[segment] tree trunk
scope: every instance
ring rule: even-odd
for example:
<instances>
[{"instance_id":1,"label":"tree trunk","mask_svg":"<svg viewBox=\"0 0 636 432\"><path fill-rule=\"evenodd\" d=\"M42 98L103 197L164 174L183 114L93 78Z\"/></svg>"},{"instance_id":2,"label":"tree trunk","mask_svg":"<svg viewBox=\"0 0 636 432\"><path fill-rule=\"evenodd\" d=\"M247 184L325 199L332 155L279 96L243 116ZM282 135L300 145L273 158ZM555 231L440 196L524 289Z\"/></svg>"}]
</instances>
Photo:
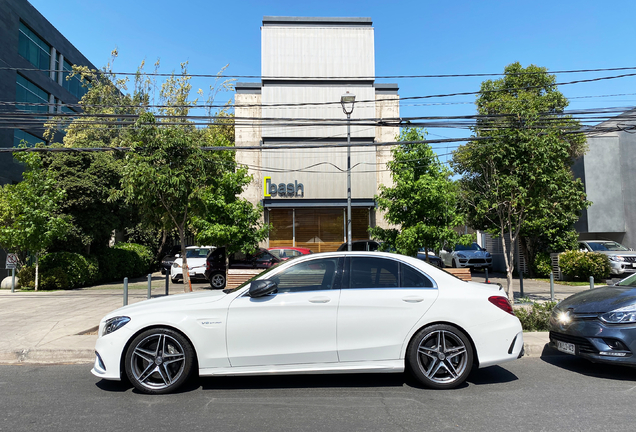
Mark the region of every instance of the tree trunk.
<instances>
[{"instance_id":1,"label":"tree trunk","mask_svg":"<svg viewBox=\"0 0 636 432\"><path fill-rule=\"evenodd\" d=\"M184 292L192 292L192 288L189 275L189 268L188 268L185 245L185 229L179 225L178 231L179 229L179 234L181 247L182 265L182 272L183 278Z\"/></svg>"},{"instance_id":2,"label":"tree trunk","mask_svg":"<svg viewBox=\"0 0 636 432\"><path fill-rule=\"evenodd\" d=\"M536 276L534 272L535 251L536 249L534 246L534 241L528 237L519 236L519 244L522 251L525 256L527 263L528 271L528 275L532 278Z\"/></svg>"},{"instance_id":3,"label":"tree trunk","mask_svg":"<svg viewBox=\"0 0 636 432\"><path fill-rule=\"evenodd\" d=\"M510 250L506 246L503 226L500 232L502 243L503 253L506 269L506 275L507 283L506 292L510 301L514 303L514 295L512 287L513 276L514 262L514 247L511 235L511 239Z\"/></svg>"},{"instance_id":4,"label":"tree trunk","mask_svg":"<svg viewBox=\"0 0 636 432\"><path fill-rule=\"evenodd\" d=\"M35 277L35 291L38 291L39 285L39 253L36 253L36 258Z\"/></svg>"},{"instance_id":5,"label":"tree trunk","mask_svg":"<svg viewBox=\"0 0 636 432\"><path fill-rule=\"evenodd\" d=\"M165 246L167 239L167 230L163 229L165 230L162 230L162 234L161 243L158 249L157 253L155 257L155 261L159 261L162 257L163 250Z\"/></svg>"}]
</instances>

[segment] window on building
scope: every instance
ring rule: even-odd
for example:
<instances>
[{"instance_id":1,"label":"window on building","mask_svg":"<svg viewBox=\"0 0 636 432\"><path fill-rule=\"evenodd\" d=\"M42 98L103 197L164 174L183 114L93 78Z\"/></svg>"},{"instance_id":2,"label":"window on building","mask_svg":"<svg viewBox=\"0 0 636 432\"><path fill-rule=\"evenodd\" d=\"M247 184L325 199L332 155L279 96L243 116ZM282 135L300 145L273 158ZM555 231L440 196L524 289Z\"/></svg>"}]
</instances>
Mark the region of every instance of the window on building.
<instances>
[{"instance_id":1,"label":"window on building","mask_svg":"<svg viewBox=\"0 0 636 432\"><path fill-rule=\"evenodd\" d=\"M72 64L65 60L64 59L63 66L63 78L62 83L63 87L73 95L79 99L81 99L87 92L88 88L82 85L82 81L78 75L68 78L73 71Z\"/></svg>"},{"instance_id":2,"label":"window on building","mask_svg":"<svg viewBox=\"0 0 636 432\"><path fill-rule=\"evenodd\" d=\"M35 68L42 69L44 74L49 75L48 71L50 67L51 46L45 42L23 23L20 21L19 34L19 54L30 62Z\"/></svg>"},{"instance_id":3,"label":"window on building","mask_svg":"<svg viewBox=\"0 0 636 432\"><path fill-rule=\"evenodd\" d=\"M42 113L48 113L49 94L38 86L22 76L18 74L16 81L16 108L20 110ZM20 102L26 103L22 106Z\"/></svg>"},{"instance_id":4,"label":"window on building","mask_svg":"<svg viewBox=\"0 0 636 432\"><path fill-rule=\"evenodd\" d=\"M13 146L18 147L22 141L25 141L28 147L34 147L38 143L45 142L43 139L36 136L20 129L14 129L14 142Z\"/></svg>"}]
</instances>

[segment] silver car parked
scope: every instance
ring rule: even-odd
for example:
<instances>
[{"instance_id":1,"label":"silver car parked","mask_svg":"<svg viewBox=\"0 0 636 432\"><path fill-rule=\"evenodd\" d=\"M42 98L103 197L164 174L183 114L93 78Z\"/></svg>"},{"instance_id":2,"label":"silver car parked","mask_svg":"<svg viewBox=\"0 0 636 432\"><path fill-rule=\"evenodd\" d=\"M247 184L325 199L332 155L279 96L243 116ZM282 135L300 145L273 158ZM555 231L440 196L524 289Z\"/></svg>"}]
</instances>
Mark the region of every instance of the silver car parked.
<instances>
[{"instance_id":1,"label":"silver car parked","mask_svg":"<svg viewBox=\"0 0 636 432\"><path fill-rule=\"evenodd\" d=\"M636 252L614 241L602 240L586 240L584 241L579 241L579 246L582 251L595 252L607 255L610 261L611 271L611 275L618 275L636 273Z\"/></svg>"}]
</instances>

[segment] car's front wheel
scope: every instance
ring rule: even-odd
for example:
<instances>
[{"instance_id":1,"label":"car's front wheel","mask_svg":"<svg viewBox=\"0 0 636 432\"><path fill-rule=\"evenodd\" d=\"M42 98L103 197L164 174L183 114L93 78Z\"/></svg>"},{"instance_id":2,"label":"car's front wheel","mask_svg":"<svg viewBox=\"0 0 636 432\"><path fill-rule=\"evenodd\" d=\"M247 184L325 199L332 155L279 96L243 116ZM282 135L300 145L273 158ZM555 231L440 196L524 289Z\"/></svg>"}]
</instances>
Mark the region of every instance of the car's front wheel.
<instances>
[{"instance_id":1,"label":"car's front wheel","mask_svg":"<svg viewBox=\"0 0 636 432\"><path fill-rule=\"evenodd\" d=\"M461 331L453 326L442 324L437 324L425 328L419 331L411 341L407 351L407 362L412 372L421 383L428 387L438 389L449 389L457 386L464 382L471 370L473 362L473 352L472 347L466 335Z\"/></svg>"},{"instance_id":2,"label":"car's front wheel","mask_svg":"<svg viewBox=\"0 0 636 432\"><path fill-rule=\"evenodd\" d=\"M226 277L224 273L220 272L216 272L211 275L209 279L210 284L212 288L219 289L225 288L226 284Z\"/></svg>"},{"instance_id":3,"label":"car's front wheel","mask_svg":"<svg viewBox=\"0 0 636 432\"><path fill-rule=\"evenodd\" d=\"M125 360L125 369L128 379L139 391L149 394L164 394L174 391L188 379L192 372L195 354L191 344L186 338L176 331L166 328L154 328L143 332L134 339L127 350Z\"/></svg>"}]
</instances>

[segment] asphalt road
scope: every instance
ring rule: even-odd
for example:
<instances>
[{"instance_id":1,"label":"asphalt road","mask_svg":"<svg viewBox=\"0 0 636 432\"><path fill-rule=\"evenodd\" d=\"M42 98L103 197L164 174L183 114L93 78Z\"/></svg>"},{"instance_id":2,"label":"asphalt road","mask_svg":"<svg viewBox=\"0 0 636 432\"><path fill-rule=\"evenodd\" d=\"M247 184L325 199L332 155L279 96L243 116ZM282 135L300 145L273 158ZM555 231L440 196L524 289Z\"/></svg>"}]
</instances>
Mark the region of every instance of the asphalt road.
<instances>
[{"instance_id":1,"label":"asphalt road","mask_svg":"<svg viewBox=\"0 0 636 432\"><path fill-rule=\"evenodd\" d=\"M633 430L636 419L636 369L592 364L572 357L554 356L543 358L526 358L502 366L473 371L466 385L451 391L435 391L421 388L405 374L202 378L178 394L155 396L140 394L124 383L101 381L89 374L90 365L0 366L0 431L171 431L330 431L420 431L459 430L482 431L542 431Z\"/></svg>"}]
</instances>

